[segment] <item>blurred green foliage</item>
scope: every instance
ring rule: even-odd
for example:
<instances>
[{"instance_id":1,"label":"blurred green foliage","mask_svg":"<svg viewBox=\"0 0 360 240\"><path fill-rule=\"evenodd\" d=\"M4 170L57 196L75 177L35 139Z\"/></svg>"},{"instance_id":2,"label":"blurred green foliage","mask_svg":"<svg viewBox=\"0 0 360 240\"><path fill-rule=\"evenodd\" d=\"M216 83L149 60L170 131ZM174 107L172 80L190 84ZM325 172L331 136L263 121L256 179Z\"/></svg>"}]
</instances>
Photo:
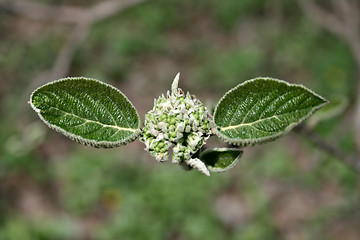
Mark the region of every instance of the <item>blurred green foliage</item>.
<instances>
[{"instance_id":1,"label":"blurred green foliage","mask_svg":"<svg viewBox=\"0 0 360 240\"><path fill-rule=\"evenodd\" d=\"M332 226L350 221L355 226L360 225L360 216L355 214L358 210L360 178L352 169L314 148L310 144L291 134L282 140L254 148L246 148L238 166L226 174L214 174L208 178L194 171L186 172L169 164L152 164L154 160L137 153L143 146L133 142L130 149L100 150L83 147L53 133L45 134L41 128L29 133L27 126L39 121L21 97L38 74L51 68L68 34L67 29L54 23L23 22L21 16L0 10L0 116L0 240L36 239L93 239L97 240L116 239L286 239L293 233L296 239L341 239ZM259 76L269 76L303 84L327 97L350 96L350 108L355 98L352 91L356 71L348 48L343 42L315 25L303 15L295 1L276 1L281 5L280 10L274 10L275 5L263 0L232 0L224 1L186 0L182 1L154 0L126 10L93 26L86 40L75 53L69 76L87 76L114 83L142 94L137 99L132 95L135 106L143 106L154 98L149 92L166 92L175 73L170 66L186 74L182 88L207 97L216 102L225 91L245 80ZM342 149L347 152L354 150L353 133L343 115L322 123L314 129L330 141L339 142ZM220 197L228 194L242 198L235 205L248 212L249 217L242 217L232 225L224 220L225 215L219 211ZM100 1L64 0L37 0L36 2L48 4L71 4L87 7ZM148 89L133 79L139 73L146 77ZM26 199L24 194L33 191L42 196L33 201ZM45 216L37 216L32 209L44 205ZM349 228L348 233L356 232L356 228ZM298 212L306 212L305 217ZM25 31L33 25L38 26Z\"/></svg>"}]
</instances>

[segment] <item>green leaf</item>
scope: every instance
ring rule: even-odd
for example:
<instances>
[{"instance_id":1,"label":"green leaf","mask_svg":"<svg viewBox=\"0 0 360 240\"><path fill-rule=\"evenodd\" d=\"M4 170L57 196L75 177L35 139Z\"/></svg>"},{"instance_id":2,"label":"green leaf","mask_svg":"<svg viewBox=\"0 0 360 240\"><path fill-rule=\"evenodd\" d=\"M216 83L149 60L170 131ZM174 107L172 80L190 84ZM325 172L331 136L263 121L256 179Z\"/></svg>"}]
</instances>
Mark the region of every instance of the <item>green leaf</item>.
<instances>
[{"instance_id":1,"label":"green leaf","mask_svg":"<svg viewBox=\"0 0 360 240\"><path fill-rule=\"evenodd\" d=\"M344 96L333 99L331 99L329 103L317 112L317 114L309 119L307 123L308 127L312 128L314 127L320 122L336 117L340 115L346 110L349 105L349 99Z\"/></svg>"},{"instance_id":2,"label":"green leaf","mask_svg":"<svg viewBox=\"0 0 360 240\"><path fill-rule=\"evenodd\" d=\"M125 95L113 86L106 84L94 79L80 77L78 78L66 78L55 81L42 86L34 91L31 96L30 101L31 106L38 114L41 119L50 127L70 138L83 144L95 147L101 147L108 148L126 144L136 139L140 132L140 118L135 108Z\"/></svg>"},{"instance_id":3,"label":"green leaf","mask_svg":"<svg viewBox=\"0 0 360 240\"><path fill-rule=\"evenodd\" d=\"M205 163L207 167L210 172L223 172L228 170L234 167L237 163L242 155L243 151L239 149L233 148L214 148L212 149L207 149L200 154L200 159Z\"/></svg>"},{"instance_id":4,"label":"green leaf","mask_svg":"<svg viewBox=\"0 0 360 240\"><path fill-rule=\"evenodd\" d=\"M290 84L284 81L270 78L257 78L245 82L227 92L221 99L215 108L214 117L214 132L223 140L232 144L244 146L246 145L266 142L277 138L288 132L294 127L311 115L314 111L320 108L326 104L327 100L301 85Z\"/></svg>"}]
</instances>

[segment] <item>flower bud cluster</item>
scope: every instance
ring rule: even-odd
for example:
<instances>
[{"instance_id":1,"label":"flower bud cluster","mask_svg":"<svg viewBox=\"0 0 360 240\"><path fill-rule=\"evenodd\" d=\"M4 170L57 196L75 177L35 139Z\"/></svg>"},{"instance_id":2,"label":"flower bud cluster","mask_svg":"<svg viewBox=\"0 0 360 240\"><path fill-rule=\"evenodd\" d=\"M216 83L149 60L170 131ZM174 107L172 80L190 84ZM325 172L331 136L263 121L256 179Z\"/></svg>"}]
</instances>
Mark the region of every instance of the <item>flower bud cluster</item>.
<instances>
[{"instance_id":1,"label":"flower bud cluster","mask_svg":"<svg viewBox=\"0 0 360 240\"><path fill-rule=\"evenodd\" d=\"M203 146L211 133L207 109L203 105L200 101L188 93L185 95L181 89L176 89L176 92L168 92L166 97L163 95L154 100L154 108L148 112L145 117L145 125L143 129L143 133L140 139L146 146L146 150L159 161L167 161L169 158L169 151L172 147L172 162L177 163L187 160Z\"/></svg>"}]
</instances>

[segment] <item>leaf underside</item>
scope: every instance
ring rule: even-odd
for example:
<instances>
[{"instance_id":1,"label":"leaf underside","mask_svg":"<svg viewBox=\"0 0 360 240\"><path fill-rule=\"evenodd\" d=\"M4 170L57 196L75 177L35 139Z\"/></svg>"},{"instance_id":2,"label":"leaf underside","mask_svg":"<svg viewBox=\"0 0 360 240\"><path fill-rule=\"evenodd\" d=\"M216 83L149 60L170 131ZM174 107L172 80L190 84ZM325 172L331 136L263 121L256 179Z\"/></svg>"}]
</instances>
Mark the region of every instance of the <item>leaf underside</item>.
<instances>
[{"instance_id":1,"label":"leaf underside","mask_svg":"<svg viewBox=\"0 0 360 240\"><path fill-rule=\"evenodd\" d=\"M270 78L257 78L245 82L227 92L218 103L215 109L214 116L215 134L225 141L233 144L242 146L270 141L279 137L288 132L294 127L311 115L314 111L320 108L327 103L327 100L301 85L290 84L284 81Z\"/></svg>"},{"instance_id":2,"label":"leaf underside","mask_svg":"<svg viewBox=\"0 0 360 240\"><path fill-rule=\"evenodd\" d=\"M55 81L45 85L39 88L32 93L30 101L31 106L38 114L41 119L50 127L62 133L66 136L85 145L108 148L126 144L136 139L140 132L140 118L135 108L125 95L112 86L101 82L97 80L81 77L77 78L66 78Z\"/></svg>"},{"instance_id":3,"label":"leaf underside","mask_svg":"<svg viewBox=\"0 0 360 240\"><path fill-rule=\"evenodd\" d=\"M234 167L237 163L242 155L243 151L239 149L233 148L214 148L212 149L207 149L200 154L200 159L205 163L207 167L210 172L223 172L228 170Z\"/></svg>"}]
</instances>

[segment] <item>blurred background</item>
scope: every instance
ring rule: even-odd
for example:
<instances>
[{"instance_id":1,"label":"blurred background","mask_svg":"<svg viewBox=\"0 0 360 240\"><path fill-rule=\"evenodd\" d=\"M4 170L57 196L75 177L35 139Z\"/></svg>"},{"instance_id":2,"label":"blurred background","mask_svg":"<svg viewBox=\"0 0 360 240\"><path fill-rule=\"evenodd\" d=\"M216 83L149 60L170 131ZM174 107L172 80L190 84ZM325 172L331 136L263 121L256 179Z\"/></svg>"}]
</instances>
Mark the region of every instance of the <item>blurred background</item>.
<instances>
[{"instance_id":1,"label":"blurred background","mask_svg":"<svg viewBox=\"0 0 360 240\"><path fill-rule=\"evenodd\" d=\"M71 240L160 239L176 240L199 239L271 239L308 240L312 239L347 240L360 240L360 174L344 163L345 159L359 160L354 153L359 150L356 144L356 115L360 61L359 8L357 0L325 1L291 0L178 0L86 0L0 0L0 240ZM168 90L177 71L181 73L180 88L194 94L208 106L213 106L227 90L248 79L260 76L270 76L306 86L340 106L327 115L320 113L306 124L312 133L308 136L292 132L277 141L254 147L246 147L240 163L228 172L207 177L196 171L187 172L172 164L159 164L143 150L144 146L137 140L127 146L114 149L95 149L78 144L47 128L32 110L27 102L32 91L44 83L66 76L82 76L94 78L114 85L127 95L136 107L142 119L147 111L152 108L153 99ZM318 147L323 139L336 149L315 147L313 139L315 133ZM211 146L222 146L215 137L209 141Z\"/></svg>"}]
</instances>

